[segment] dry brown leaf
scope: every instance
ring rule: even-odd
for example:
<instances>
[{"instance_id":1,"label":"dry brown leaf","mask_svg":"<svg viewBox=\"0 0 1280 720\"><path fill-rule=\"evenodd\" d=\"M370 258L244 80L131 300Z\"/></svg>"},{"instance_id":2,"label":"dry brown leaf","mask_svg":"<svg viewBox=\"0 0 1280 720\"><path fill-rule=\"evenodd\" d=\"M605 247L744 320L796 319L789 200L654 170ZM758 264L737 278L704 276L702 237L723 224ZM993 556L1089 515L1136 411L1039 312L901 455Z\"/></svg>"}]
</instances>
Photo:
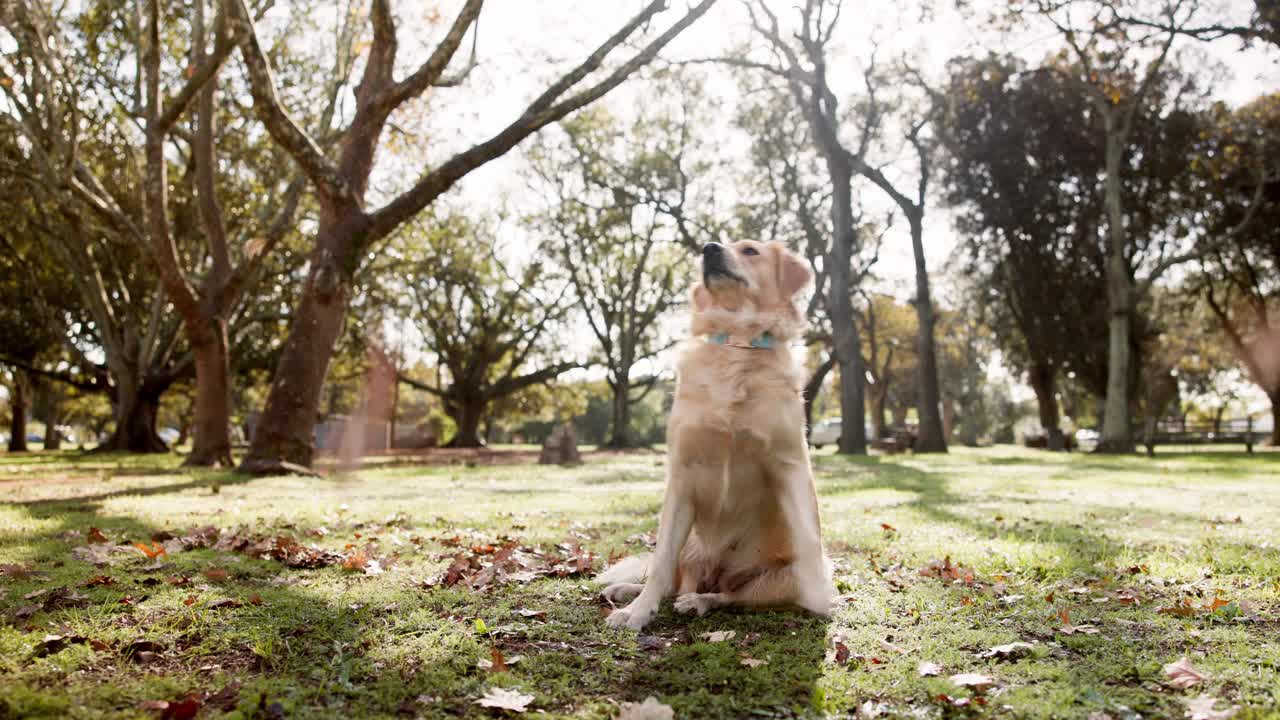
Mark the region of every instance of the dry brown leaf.
<instances>
[{"instance_id":1,"label":"dry brown leaf","mask_svg":"<svg viewBox=\"0 0 1280 720\"><path fill-rule=\"evenodd\" d=\"M484 695L473 703L485 707L496 708L519 713L525 712L529 704L536 698L532 695L523 694L518 691L505 688L490 687Z\"/></svg>"},{"instance_id":2,"label":"dry brown leaf","mask_svg":"<svg viewBox=\"0 0 1280 720\"><path fill-rule=\"evenodd\" d=\"M969 688L976 692L981 693L995 685L995 680L988 676L977 673L963 673L950 676L951 682L959 686Z\"/></svg>"},{"instance_id":3,"label":"dry brown leaf","mask_svg":"<svg viewBox=\"0 0 1280 720\"><path fill-rule=\"evenodd\" d=\"M1233 706L1220 710L1214 709L1219 699L1204 695L1198 697L1182 700L1187 708L1187 717L1191 720L1229 720L1238 712L1239 706Z\"/></svg>"},{"instance_id":4,"label":"dry brown leaf","mask_svg":"<svg viewBox=\"0 0 1280 720\"><path fill-rule=\"evenodd\" d=\"M105 535L99 528L91 526L86 536L86 542L90 544L105 544L110 542Z\"/></svg>"},{"instance_id":5,"label":"dry brown leaf","mask_svg":"<svg viewBox=\"0 0 1280 720\"><path fill-rule=\"evenodd\" d=\"M1188 658L1184 656L1179 661L1162 666L1168 680L1167 685L1177 689L1185 689L1201 683L1208 677L1193 666Z\"/></svg>"},{"instance_id":6,"label":"dry brown leaf","mask_svg":"<svg viewBox=\"0 0 1280 720\"><path fill-rule=\"evenodd\" d=\"M208 580L212 582L222 582L228 579L229 575L228 570L216 568L205 570L203 573Z\"/></svg>"},{"instance_id":7,"label":"dry brown leaf","mask_svg":"<svg viewBox=\"0 0 1280 720\"><path fill-rule=\"evenodd\" d=\"M649 696L641 703L622 703L619 714L613 720L674 720L674 709L662 703L655 696Z\"/></svg>"},{"instance_id":8,"label":"dry brown leaf","mask_svg":"<svg viewBox=\"0 0 1280 720\"><path fill-rule=\"evenodd\" d=\"M990 659L1015 659L1027 656L1033 653L1034 649L1034 645L1026 642L1014 642L1012 643L995 646L986 651L979 653L979 657Z\"/></svg>"}]
</instances>

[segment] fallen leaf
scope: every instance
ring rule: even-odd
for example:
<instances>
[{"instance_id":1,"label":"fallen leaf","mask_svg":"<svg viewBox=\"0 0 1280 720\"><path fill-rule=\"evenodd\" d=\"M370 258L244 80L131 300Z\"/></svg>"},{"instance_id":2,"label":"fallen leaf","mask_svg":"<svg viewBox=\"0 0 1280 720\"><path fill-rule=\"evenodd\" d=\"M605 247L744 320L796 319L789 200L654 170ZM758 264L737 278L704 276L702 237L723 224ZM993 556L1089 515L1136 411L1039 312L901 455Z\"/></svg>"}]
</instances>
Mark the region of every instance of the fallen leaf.
<instances>
[{"instance_id":1,"label":"fallen leaf","mask_svg":"<svg viewBox=\"0 0 1280 720\"><path fill-rule=\"evenodd\" d=\"M709 642L719 642L731 640L736 636L736 631L732 630L727 630L723 631L715 631L702 633L700 636Z\"/></svg>"},{"instance_id":2,"label":"fallen leaf","mask_svg":"<svg viewBox=\"0 0 1280 720\"><path fill-rule=\"evenodd\" d=\"M497 646L491 647L491 659L489 667L487 669L491 672L507 672L509 669L502 652Z\"/></svg>"},{"instance_id":3,"label":"fallen leaf","mask_svg":"<svg viewBox=\"0 0 1280 720\"><path fill-rule=\"evenodd\" d=\"M60 652L68 646L74 644L83 644L87 642L86 638L78 635L66 636L55 634L48 634L36 646L33 652L36 657L41 657L54 654Z\"/></svg>"},{"instance_id":4,"label":"fallen leaf","mask_svg":"<svg viewBox=\"0 0 1280 720\"><path fill-rule=\"evenodd\" d=\"M881 526L884 531L888 533L892 533L897 532L896 528L887 523L881 523Z\"/></svg>"},{"instance_id":5,"label":"fallen leaf","mask_svg":"<svg viewBox=\"0 0 1280 720\"><path fill-rule=\"evenodd\" d=\"M209 603L207 607L211 609L234 608L238 608L242 606L241 602L237 600L229 598L223 598Z\"/></svg>"},{"instance_id":6,"label":"fallen leaf","mask_svg":"<svg viewBox=\"0 0 1280 720\"><path fill-rule=\"evenodd\" d=\"M909 651L886 640L882 639L879 642L880 646L887 651L905 655L909 653Z\"/></svg>"},{"instance_id":7,"label":"fallen leaf","mask_svg":"<svg viewBox=\"0 0 1280 720\"><path fill-rule=\"evenodd\" d=\"M137 640L126 646L120 653L127 658L140 663L147 663L153 661L165 647L156 642L148 640Z\"/></svg>"},{"instance_id":8,"label":"fallen leaf","mask_svg":"<svg viewBox=\"0 0 1280 720\"><path fill-rule=\"evenodd\" d=\"M1227 720L1235 715L1239 711L1239 706L1233 706L1220 710L1214 709L1219 699L1204 695L1195 698L1185 699L1183 701L1187 708L1187 717L1191 720Z\"/></svg>"},{"instance_id":9,"label":"fallen leaf","mask_svg":"<svg viewBox=\"0 0 1280 720\"><path fill-rule=\"evenodd\" d=\"M30 565L8 564L0 564L0 576L7 576L19 581L26 580L35 575L44 575L45 573L34 571Z\"/></svg>"},{"instance_id":10,"label":"fallen leaf","mask_svg":"<svg viewBox=\"0 0 1280 720\"><path fill-rule=\"evenodd\" d=\"M842 637L838 635L833 637L833 649L828 658L828 660L840 665L847 664L851 656L851 652L844 642Z\"/></svg>"},{"instance_id":11,"label":"fallen leaf","mask_svg":"<svg viewBox=\"0 0 1280 720\"><path fill-rule=\"evenodd\" d=\"M158 700L143 701L139 706L143 710L158 712L161 720L190 720L198 715L202 705L201 699L194 694L189 694L184 699L173 702Z\"/></svg>"},{"instance_id":12,"label":"fallen leaf","mask_svg":"<svg viewBox=\"0 0 1280 720\"><path fill-rule=\"evenodd\" d=\"M142 552L149 559L155 559L162 555L167 555L167 551L165 547L159 543L153 543L149 545L141 542L134 542L132 545Z\"/></svg>"},{"instance_id":13,"label":"fallen leaf","mask_svg":"<svg viewBox=\"0 0 1280 720\"><path fill-rule=\"evenodd\" d=\"M1168 680L1167 684L1171 687L1178 689L1185 689L1201 683L1208 677L1193 666L1186 656L1175 662L1164 665L1163 669Z\"/></svg>"},{"instance_id":14,"label":"fallen leaf","mask_svg":"<svg viewBox=\"0 0 1280 720\"><path fill-rule=\"evenodd\" d=\"M257 606L261 606L264 602L262 598L259 594L255 593L247 597L247 602L252 605Z\"/></svg>"},{"instance_id":15,"label":"fallen leaf","mask_svg":"<svg viewBox=\"0 0 1280 720\"><path fill-rule=\"evenodd\" d=\"M991 677L977 673L963 673L950 676L951 682L959 686L970 688L975 692L980 693L994 686L996 682Z\"/></svg>"},{"instance_id":16,"label":"fallen leaf","mask_svg":"<svg viewBox=\"0 0 1280 720\"><path fill-rule=\"evenodd\" d=\"M228 579L229 575L228 570L217 568L205 570L203 573L208 580L212 582L219 583Z\"/></svg>"},{"instance_id":17,"label":"fallen leaf","mask_svg":"<svg viewBox=\"0 0 1280 720\"><path fill-rule=\"evenodd\" d=\"M933 560L918 571L919 576L936 578L948 582L956 582L967 585L973 584L975 577L973 571L958 565L953 565L948 555L941 561Z\"/></svg>"},{"instance_id":18,"label":"fallen leaf","mask_svg":"<svg viewBox=\"0 0 1280 720\"><path fill-rule=\"evenodd\" d=\"M1034 652L1034 645L1026 642L1014 642L1012 643L995 646L986 651L979 653L979 657L990 659L996 659L1007 660L1016 659L1030 655Z\"/></svg>"},{"instance_id":19,"label":"fallen leaf","mask_svg":"<svg viewBox=\"0 0 1280 720\"><path fill-rule=\"evenodd\" d=\"M529 704L536 698L532 695L526 695L511 689L495 687L490 687L484 696L473 702L479 706L508 710L519 713L525 712Z\"/></svg>"},{"instance_id":20,"label":"fallen leaf","mask_svg":"<svg viewBox=\"0 0 1280 720\"><path fill-rule=\"evenodd\" d=\"M747 657L742 657L739 664L752 668L753 668L769 664L768 660L764 660Z\"/></svg>"},{"instance_id":21,"label":"fallen leaf","mask_svg":"<svg viewBox=\"0 0 1280 720\"><path fill-rule=\"evenodd\" d=\"M1205 610L1212 613L1222 607L1230 605L1230 601L1224 599L1216 595L1212 602L1204 607Z\"/></svg>"},{"instance_id":22,"label":"fallen leaf","mask_svg":"<svg viewBox=\"0 0 1280 720\"><path fill-rule=\"evenodd\" d=\"M190 606L196 603L199 599L197 595L192 594L183 599L183 605Z\"/></svg>"},{"instance_id":23,"label":"fallen leaf","mask_svg":"<svg viewBox=\"0 0 1280 720\"><path fill-rule=\"evenodd\" d=\"M515 611L515 612L520 615L527 618L546 618L546 611L533 610L525 608L521 608Z\"/></svg>"},{"instance_id":24,"label":"fallen leaf","mask_svg":"<svg viewBox=\"0 0 1280 720\"><path fill-rule=\"evenodd\" d=\"M106 586L110 586L115 583L115 579L109 576L103 575L97 575L90 578L83 583L83 587Z\"/></svg>"},{"instance_id":25,"label":"fallen leaf","mask_svg":"<svg viewBox=\"0 0 1280 720\"><path fill-rule=\"evenodd\" d=\"M103 532L99 528L90 526L86 538L86 542L92 544L105 544L110 542Z\"/></svg>"},{"instance_id":26,"label":"fallen leaf","mask_svg":"<svg viewBox=\"0 0 1280 720\"><path fill-rule=\"evenodd\" d=\"M205 704L227 712L235 710L239 703L239 693L241 686L240 682L236 681L232 681L220 690L212 694L205 698Z\"/></svg>"},{"instance_id":27,"label":"fallen leaf","mask_svg":"<svg viewBox=\"0 0 1280 720\"><path fill-rule=\"evenodd\" d=\"M655 696L649 696L641 703L622 703L619 714L613 720L674 720L674 712L673 708L660 702Z\"/></svg>"},{"instance_id":28,"label":"fallen leaf","mask_svg":"<svg viewBox=\"0 0 1280 720\"><path fill-rule=\"evenodd\" d=\"M917 670L920 677L935 677L940 675L943 669L938 664L931 662L923 661L919 663Z\"/></svg>"}]
</instances>

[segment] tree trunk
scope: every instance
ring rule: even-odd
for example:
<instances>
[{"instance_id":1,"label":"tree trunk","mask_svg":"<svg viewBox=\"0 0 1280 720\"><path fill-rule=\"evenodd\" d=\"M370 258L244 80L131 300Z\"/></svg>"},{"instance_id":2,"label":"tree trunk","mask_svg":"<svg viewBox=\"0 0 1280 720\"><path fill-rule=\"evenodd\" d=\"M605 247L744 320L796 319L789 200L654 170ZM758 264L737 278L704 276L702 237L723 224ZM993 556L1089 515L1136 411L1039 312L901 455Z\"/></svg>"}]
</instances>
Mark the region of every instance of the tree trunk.
<instances>
[{"instance_id":1,"label":"tree trunk","mask_svg":"<svg viewBox=\"0 0 1280 720\"><path fill-rule=\"evenodd\" d=\"M246 456L238 470L251 474L276 474L310 467L314 450L313 432L327 370L344 323L352 271L357 261L351 257L355 235L364 232L364 220L353 211L343 219L330 212L322 212L316 249L311 255L311 269L303 289L297 312L277 366L267 400ZM473 447L480 441L475 435L479 420L477 416L471 429Z\"/></svg>"},{"instance_id":2,"label":"tree trunk","mask_svg":"<svg viewBox=\"0 0 1280 720\"><path fill-rule=\"evenodd\" d=\"M1270 402L1273 425L1270 439L1268 444L1273 447L1280 447L1280 388L1268 393L1268 398Z\"/></svg>"},{"instance_id":3,"label":"tree trunk","mask_svg":"<svg viewBox=\"0 0 1280 720\"><path fill-rule=\"evenodd\" d=\"M947 452L947 441L942 424L940 409L940 395L934 334L935 320L922 241L922 218L916 216L911 219L911 233L915 266L917 294L915 303L918 321L917 347L919 352L917 405L919 424L914 452Z\"/></svg>"},{"instance_id":4,"label":"tree trunk","mask_svg":"<svg viewBox=\"0 0 1280 720\"><path fill-rule=\"evenodd\" d=\"M8 452L28 452L28 447L26 442L27 426L27 409L28 403L26 383L21 371L15 368L13 372L14 378L10 400L11 412L10 435L8 446Z\"/></svg>"},{"instance_id":5,"label":"tree trunk","mask_svg":"<svg viewBox=\"0 0 1280 720\"><path fill-rule=\"evenodd\" d=\"M214 318L195 333L191 324L187 325L189 335L192 339L196 377L196 394L193 424L194 438L192 451L184 462L183 466L220 467L232 467L230 432L231 393L230 388L230 367L226 321L221 318Z\"/></svg>"},{"instance_id":6,"label":"tree trunk","mask_svg":"<svg viewBox=\"0 0 1280 720\"><path fill-rule=\"evenodd\" d=\"M806 438L812 428L812 418L813 404L827 375L837 362L833 352L816 368L805 384L803 391L803 403L806 433Z\"/></svg>"},{"instance_id":7,"label":"tree trunk","mask_svg":"<svg viewBox=\"0 0 1280 720\"><path fill-rule=\"evenodd\" d=\"M47 450L61 450L62 438L58 428L61 422L61 408L57 398L51 398L49 406L46 414L46 426L43 447Z\"/></svg>"},{"instance_id":8,"label":"tree trunk","mask_svg":"<svg viewBox=\"0 0 1280 720\"><path fill-rule=\"evenodd\" d=\"M1121 162L1124 149L1116 124L1115 111L1105 114L1106 134L1106 158L1105 203L1107 215L1109 244L1106 271L1107 278L1109 343L1107 391L1105 401L1102 436L1095 451L1102 453L1129 453L1134 451L1130 411L1130 390L1133 358L1131 345L1133 284L1125 254L1127 241L1121 192L1122 187Z\"/></svg>"},{"instance_id":9,"label":"tree trunk","mask_svg":"<svg viewBox=\"0 0 1280 720\"><path fill-rule=\"evenodd\" d=\"M479 448L484 446L479 431L485 406L484 402L469 398L464 400L448 403L447 411L458 427L455 434L445 447L454 448Z\"/></svg>"},{"instance_id":10,"label":"tree trunk","mask_svg":"<svg viewBox=\"0 0 1280 720\"><path fill-rule=\"evenodd\" d=\"M614 448L625 448L633 446L630 435L631 410L629 372L618 372L620 379L613 382L613 399L610 432L610 436L607 446Z\"/></svg>"},{"instance_id":11,"label":"tree trunk","mask_svg":"<svg viewBox=\"0 0 1280 720\"><path fill-rule=\"evenodd\" d=\"M888 372L882 372L881 377L872 395L872 422L876 440L883 441L889 439L889 431L892 421L889 415L888 406L891 385L893 378Z\"/></svg>"},{"instance_id":12,"label":"tree trunk","mask_svg":"<svg viewBox=\"0 0 1280 720\"><path fill-rule=\"evenodd\" d=\"M841 435L838 442L838 452L842 454L867 454L867 442L865 427L865 371L858 329L855 321L850 294L851 257L856 238L852 208L851 186L852 172L839 147L824 151L827 166L833 182L832 213L834 236L826 258L829 266L827 305L832 325L833 349L840 371Z\"/></svg>"},{"instance_id":13,"label":"tree trunk","mask_svg":"<svg viewBox=\"0 0 1280 720\"><path fill-rule=\"evenodd\" d=\"M1060 413L1057 399L1055 370L1046 363L1033 363L1028 373L1028 380L1036 397L1040 424L1046 436L1047 448L1052 451L1060 451L1065 449L1065 441L1060 425Z\"/></svg>"},{"instance_id":14,"label":"tree trunk","mask_svg":"<svg viewBox=\"0 0 1280 720\"><path fill-rule=\"evenodd\" d=\"M135 453L158 453L167 452L168 448L156 432L156 422L160 397L164 389L123 383L117 390L115 418L116 427L111 437L95 450L100 451L111 451Z\"/></svg>"}]
</instances>

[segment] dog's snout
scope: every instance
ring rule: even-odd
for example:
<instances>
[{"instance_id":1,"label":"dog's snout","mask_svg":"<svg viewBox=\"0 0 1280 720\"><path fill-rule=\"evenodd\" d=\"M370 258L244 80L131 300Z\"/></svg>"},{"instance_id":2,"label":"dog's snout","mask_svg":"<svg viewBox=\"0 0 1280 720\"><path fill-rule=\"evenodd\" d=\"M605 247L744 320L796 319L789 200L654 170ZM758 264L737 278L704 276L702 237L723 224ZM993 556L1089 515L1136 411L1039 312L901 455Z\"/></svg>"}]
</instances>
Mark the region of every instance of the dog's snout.
<instances>
[{"instance_id":1,"label":"dog's snout","mask_svg":"<svg viewBox=\"0 0 1280 720\"><path fill-rule=\"evenodd\" d=\"M725 249L723 245L717 242L710 242L705 244L702 250L703 257L717 256L722 255Z\"/></svg>"}]
</instances>

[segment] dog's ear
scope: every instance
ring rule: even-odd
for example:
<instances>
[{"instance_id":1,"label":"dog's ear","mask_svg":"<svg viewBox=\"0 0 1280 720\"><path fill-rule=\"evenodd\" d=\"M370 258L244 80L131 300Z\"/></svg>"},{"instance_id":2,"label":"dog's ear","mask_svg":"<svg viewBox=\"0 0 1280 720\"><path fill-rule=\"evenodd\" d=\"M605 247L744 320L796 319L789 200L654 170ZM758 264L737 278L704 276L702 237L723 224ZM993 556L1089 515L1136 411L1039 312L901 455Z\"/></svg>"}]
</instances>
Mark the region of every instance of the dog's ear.
<instances>
[{"instance_id":1,"label":"dog's ear","mask_svg":"<svg viewBox=\"0 0 1280 720\"><path fill-rule=\"evenodd\" d=\"M813 281L813 272L806 262L798 255L788 249L782 243L772 243L776 254L777 280L779 291L783 297L790 298L808 286Z\"/></svg>"},{"instance_id":2,"label":"dog's ear","mask_svg":"<svg viewBox=\"0 0 1280 720\"><path fill-rule=\"evenodd\" d=\"M702 312L710 308L713 303L713 299L709 290L701 283L695 283L691 290L690 297L691 306L695 312Z\"/></svg>"}]
</instances>

